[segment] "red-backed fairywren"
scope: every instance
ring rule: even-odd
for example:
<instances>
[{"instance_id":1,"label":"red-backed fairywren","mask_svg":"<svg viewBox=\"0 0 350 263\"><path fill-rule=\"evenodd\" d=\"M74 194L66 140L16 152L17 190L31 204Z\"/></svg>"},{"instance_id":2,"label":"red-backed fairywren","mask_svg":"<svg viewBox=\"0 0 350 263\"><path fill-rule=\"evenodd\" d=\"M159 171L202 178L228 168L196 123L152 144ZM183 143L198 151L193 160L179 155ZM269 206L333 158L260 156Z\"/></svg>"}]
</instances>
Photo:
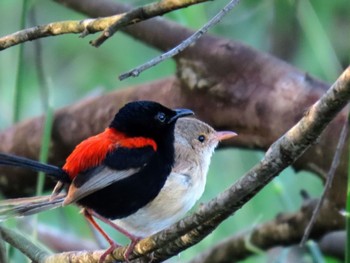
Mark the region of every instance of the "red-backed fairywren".
<instances>
[{"instance_id":1,"label":"red-backed fairywren","mask_svg":"<svg viewBox=\"0 0 350 263\"><path fill-rule=\"evenodd\" d=\"M128 103L118 112L108 128L103 132L87 139L78 145L68 158L63 168L42 164L35 161L15 156L0 154L0 164L29 168L38 171L42 171L59 181L54 198L40 197L18 199L4 202L0 205L0 219L16 215L27 215L74 202L83 207L85 216L106 238L111 246L102 257L101 262L116 245L97 224L91 216L95 216L114 226L120 231L130 237L134 246L139 237L145 237L166 228L181 218L195 203L204 191L206 176L212 153L220 140L230 138L237 134L230 132L217 132L207 124L192 118L179 119L176 125L174 141L174 129L175 123L178 118L192 114L188 109L171 110L155 102L143 101ZM68 186L67 194L57 195L63 186Z\"/></svg>"}]
</instances>

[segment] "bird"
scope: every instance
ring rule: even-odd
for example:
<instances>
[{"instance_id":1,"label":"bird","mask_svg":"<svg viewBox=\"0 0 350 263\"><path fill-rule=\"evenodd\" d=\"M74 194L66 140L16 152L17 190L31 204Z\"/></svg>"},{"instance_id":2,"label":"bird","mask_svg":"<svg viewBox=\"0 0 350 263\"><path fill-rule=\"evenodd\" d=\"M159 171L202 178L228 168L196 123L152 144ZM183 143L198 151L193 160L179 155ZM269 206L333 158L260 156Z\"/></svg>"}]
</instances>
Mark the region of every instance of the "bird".
<instances>
[{"instance_id":1,"label":"bird","mask_svg":"<svg viewBox=\"0 0 350 263\"><path fill-rule=\"evenodd\" d=\"M54 196L58 194L64 187L68 188L67 195L64 201L64 205L75 203L84 208L84 214L87 218L107 239L112 246L102 256L101 262L114 247L115 243L99 227L93 219L94 215L110 220L126 217L133 213L154 199L164 185L174 163L174 131L176 121L180 118L195 114L190 109L170 109L155 101L134 101L126 104L118 111L107 128L102 132L86 139L76 146L72 153L68 156L62 168L45 164L32 160L17 156L0 153L0 165L6 165L25 168L43 172L58 181L54 191Z\"/></svg>"},{"instance_id":2,"label":"bird","mask_svg":"<svg viewBox=\"0 0 350 263\"><path fill-rule=\"evenodd\" d=\"M125 232L131 239L137 237L146 237L162 230L181 219L194 205L203 193L206 182L206 177L212 154L220 141L226 139L236 136L236 133L229 131L216 132L212 127L205 123L194 118L183 118L178 120L175 126L175 162L170 174L161 190L154 199L144 206L128 216L116 219L112 223L97 214L96 216L112 226L117 226L117 229ZM6 202L8 206L0 204L0 220L2 215L8 216L33 214L41 211L62 206L67 198L67 194L63 194L52 200L48 197L50 196L19 199L17 203Z\"/></svg>"}]
</instances>

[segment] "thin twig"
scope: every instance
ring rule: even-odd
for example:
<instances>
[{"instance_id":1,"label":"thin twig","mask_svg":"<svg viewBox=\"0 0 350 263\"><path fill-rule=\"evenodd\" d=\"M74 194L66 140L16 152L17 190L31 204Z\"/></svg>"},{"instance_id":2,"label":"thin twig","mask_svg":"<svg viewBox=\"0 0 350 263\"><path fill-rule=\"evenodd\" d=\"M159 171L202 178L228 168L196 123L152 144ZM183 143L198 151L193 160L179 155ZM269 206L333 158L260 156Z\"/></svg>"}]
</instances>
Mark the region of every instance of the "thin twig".
<instances>
[{"instance_id":1,"label":"thin twig","mask_svg":"<svg viewBox=\"0 0 350 263\"><path fill-rule=\"evenodd\" d=\"M320 199L312 214L312 216L305 230L304 234L300 243L301 246L304 246L310 235L311 230L314 225L319 214L321 208L332 185L336 170L339 164L348 133L349 125L348 121L345 121L343 127L341 131L340 137L337 145L332 163L329 171L327 177L324 189Z\"/></svg>"},{"instance_id":2,"label":"thin twig","mask_svg":"<svg viewBox=\"0 0 350 263\"><path fill-rule=\"evenodd\" d=\"M104 30L108 26L117 20L122 16L119 15L109 17L93 19L77 20L55 22L43 25L36 26L31 28L24 29L0 38L0 51L18 44L33 40L50 36L54 36L63 34L80 33L93 33Z\"/></svg>"},{"instance_id":3,"label":"thin twig","mask_svg":"<svg viewBox=\"0 0 350 263\"><path fill-rule=\"evenodd\" d=\"M154 66L161 62L178 54L190 45L194 43L213 26L220 22L223 17L239 3L239 0L231 0L228 4L207 23L204 26L174 48L167 52L162 54L159 56L129 71L120 75L118 80L123 80L130 77L136 77L141 73L149 68Z\"/></svg>"},{"instance_id":4,"label":"thin twig","mask_svg":"<svg viewBox=\"0 0 350 263\"><path fill-rule=\"evenodd\" d=\"M98 47L101 45L110 37L120 29L125 26L143 21L153 17L162 15L170 12L176 10L187 7L191 5L197 4L208 1L210 0L184 0L180 1L168 0L161 0L161 1L154 3L149 4L138 8L136 8L127 13L120 19L104 30L100 37L95 40L90 42L91 45Z\"/></svg>"}]
</instances>

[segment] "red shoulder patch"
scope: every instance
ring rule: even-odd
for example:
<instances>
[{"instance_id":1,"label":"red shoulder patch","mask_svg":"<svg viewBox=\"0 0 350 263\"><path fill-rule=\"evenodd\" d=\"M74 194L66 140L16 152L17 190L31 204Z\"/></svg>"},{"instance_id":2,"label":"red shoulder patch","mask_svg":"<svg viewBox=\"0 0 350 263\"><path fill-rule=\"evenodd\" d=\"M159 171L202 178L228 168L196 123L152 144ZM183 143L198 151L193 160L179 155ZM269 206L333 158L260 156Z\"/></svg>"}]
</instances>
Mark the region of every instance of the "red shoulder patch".
<instances>
[{"instance_id":1,"label":"red shoulder patch","mask_svg":"<svg viewBox=\"0 0 350 263\"><path fill-rule=\"evenodd\" d=\"M107 153L113 150L118 147L134 148L138 148L147 146L151 146L155 150L158 148L154 140L148 138L140 137L135 137L131 138L120 132L112 128L107 128L104 132L88 138L77 145L73 152L69 155L63 168L68 174L71 179L72 179L81 172L93 167L100 165L106 157Z\"/></svg>"}]
</instances>

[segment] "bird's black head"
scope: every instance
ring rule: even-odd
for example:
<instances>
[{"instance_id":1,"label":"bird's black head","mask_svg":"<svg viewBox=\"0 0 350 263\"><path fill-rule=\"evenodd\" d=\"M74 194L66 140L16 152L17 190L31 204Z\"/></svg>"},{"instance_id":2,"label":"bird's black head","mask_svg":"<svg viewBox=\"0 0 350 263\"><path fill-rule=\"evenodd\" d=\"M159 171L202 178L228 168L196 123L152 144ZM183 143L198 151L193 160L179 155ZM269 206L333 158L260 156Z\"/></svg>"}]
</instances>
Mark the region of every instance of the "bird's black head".
<instances>
[{"instance_id":1,"label":"bird's black head","mask_svg":"<svg viewBox=\"0 0 350 263\"><path fill-rule=\"evenodd\" d=\"M114 128L130 136L136 137L137 136L156 138L170 130L174 130L174 126L177 119L184 116L193 115L193 111L186 109L178 109L172 110L156 102L148 101L137 101L128 103L123 107L119 111L115 116L109 127Z\"/></svg>"}]
</instances>

